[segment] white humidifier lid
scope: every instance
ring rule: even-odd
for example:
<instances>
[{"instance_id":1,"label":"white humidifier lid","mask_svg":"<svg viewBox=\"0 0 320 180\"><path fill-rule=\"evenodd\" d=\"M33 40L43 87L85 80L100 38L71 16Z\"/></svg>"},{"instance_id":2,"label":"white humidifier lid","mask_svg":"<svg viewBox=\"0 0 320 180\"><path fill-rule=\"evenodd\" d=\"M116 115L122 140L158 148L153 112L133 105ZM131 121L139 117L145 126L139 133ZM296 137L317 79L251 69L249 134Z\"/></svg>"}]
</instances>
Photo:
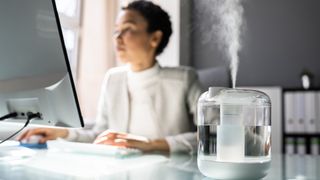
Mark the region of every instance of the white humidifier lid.
<instances>
[{"instance_id":1,"label":"white humidifier lid","mask_svg":"<svg viewBox=\"0 0 320 180\"><path fill-rule=\"evenodd\" d=\"M213 98L213 102L214 100L217 104L230 105L243 105L262 106L270 106L271 104L270 98L265 93L258 91L254 90L242 89L221 89ZM210 88L209 91L210 93Z\"/></svg>"}]
</instances>

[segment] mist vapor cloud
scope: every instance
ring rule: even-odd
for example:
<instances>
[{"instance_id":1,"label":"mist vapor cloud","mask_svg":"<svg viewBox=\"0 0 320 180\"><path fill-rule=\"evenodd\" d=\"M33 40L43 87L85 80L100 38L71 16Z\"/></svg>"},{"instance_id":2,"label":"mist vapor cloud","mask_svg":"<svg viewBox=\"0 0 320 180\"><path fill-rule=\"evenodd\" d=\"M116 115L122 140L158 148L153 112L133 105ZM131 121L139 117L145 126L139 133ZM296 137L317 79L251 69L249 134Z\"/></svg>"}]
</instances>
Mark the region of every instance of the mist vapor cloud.
<instances>
[{"instance_id":1,"label":"mist vapor cloud","mask_svg":"<svg viewBox=\"0 0 320 180\"><path fill-rule=\"evenodd\" d=\"M223 51L227 58L230 62L230 68L232 83L233 88L235 88L238 69L239 63L239 52L241 49L241 36L244 30L244 23L243 14L244 10L242 4L242 0L201 0L197 2L200 3L200 13L204 13L209 16L210 25L206 27L200 27L202 32L205 36L203 42L206 43L211 43L213 39L213 41L217 41L219 48ZM216 39L211 38L216 36ZM209 27L211 29L206 29Z\"/></svg>"},{"instance_id":2,"label":"mist vapor cloud","mask_svg":"<svg viewBox=\"0 0 320 180\"><path fill-rule=\"evenodd\" d=\"M236 79L238 70L239 62L239 56L238 54L241 49L241 34L243 22L243 8L241 4L241 0L217 0L221 3L218 7L217 13L219 20L218 33L220 42L223 46L230 61L230 66L232 81L232 85L234 89L236 85Z\"/></svg>"}]
</instances>

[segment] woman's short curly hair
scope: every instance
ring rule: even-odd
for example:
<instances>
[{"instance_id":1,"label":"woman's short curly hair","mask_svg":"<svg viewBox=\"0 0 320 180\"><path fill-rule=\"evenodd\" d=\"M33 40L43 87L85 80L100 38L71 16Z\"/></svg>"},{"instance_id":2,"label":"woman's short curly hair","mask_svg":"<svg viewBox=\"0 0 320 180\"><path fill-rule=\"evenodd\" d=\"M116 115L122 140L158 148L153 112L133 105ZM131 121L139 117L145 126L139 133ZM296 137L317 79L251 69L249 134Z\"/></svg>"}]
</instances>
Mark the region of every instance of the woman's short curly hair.
<instances>
[{"instance_id":1,"label":"woman's short curly hair","mask_svg":"<svg viewBox=\"0 0 320 180\"><path fill-rule=\"evenodd\" d=\"M158 46L156 50L156 55L158 55L162 53L164 49L167 45L169 41L170 37L172 33L172 29L171 24L170 17L166 11L165 11L159 6L149 1L142 0L138 0L130 3L125 7L121 8L124 10L133 10L139 12L146 20L148 24L148 29L146 30L150 33L160 30L163 34L161 41Z\"/></svg>"}]
</instances>

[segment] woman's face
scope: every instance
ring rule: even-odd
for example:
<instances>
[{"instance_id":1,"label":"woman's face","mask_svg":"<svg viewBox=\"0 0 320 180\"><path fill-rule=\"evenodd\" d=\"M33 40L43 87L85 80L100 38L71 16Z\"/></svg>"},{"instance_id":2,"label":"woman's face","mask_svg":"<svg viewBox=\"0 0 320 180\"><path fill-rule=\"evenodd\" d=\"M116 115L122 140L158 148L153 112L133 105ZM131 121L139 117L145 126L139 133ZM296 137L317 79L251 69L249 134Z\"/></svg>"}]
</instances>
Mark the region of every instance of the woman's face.
<instances>
[{"instance_id":1,"label":"woman's face","mask_svg":"<svg viewBox=\"0 0 320 180\"><path fill-rule=\"evenodd\" d=\"M155 51L157 46L154 42L153 33L148 33L147 30L148 24L146 20L136 11L132 10L123 10L119 15L116 22L116 26L114 36L114 40L116 51L116 55L119 60L125 63L144 63L138 61L145 61L146 59L150 59L151 56L154 61Z\"/></svg>"}]
</instances>

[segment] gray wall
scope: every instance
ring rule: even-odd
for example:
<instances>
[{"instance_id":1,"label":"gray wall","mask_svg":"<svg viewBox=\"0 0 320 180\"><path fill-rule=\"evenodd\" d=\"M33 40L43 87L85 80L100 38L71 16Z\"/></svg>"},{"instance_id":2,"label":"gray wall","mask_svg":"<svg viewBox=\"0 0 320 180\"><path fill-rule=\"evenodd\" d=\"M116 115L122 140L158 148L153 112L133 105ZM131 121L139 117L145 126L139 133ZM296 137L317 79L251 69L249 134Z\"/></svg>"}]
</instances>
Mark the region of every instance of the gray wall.
<instances>
[{"instance_id":1,"label":"gray wall","mask_svg":"<svg viewBox=\"0 0 320 180\"><path fill-rule=\"evenodd\" d=\"M244 11L244 17L246 21L246 29L243 38L243 48L240 54L240 66L237 81L237 85L242 86L281 86L286 88L301 87L300 74L304 68L309 69L315 76L315 85L320 87L320 0L314 0L248 0L243 3ZM216 34L210 32L212 26L215 22L212 18L210 10L210 6L212 6L212 0L192 0L191 19L192 26L191 33L191 60L190 64L199 70L211 67L224 66L229 66L224 54L218 49L218 43L215 39Z\"/></svg>"}]
</instances>

